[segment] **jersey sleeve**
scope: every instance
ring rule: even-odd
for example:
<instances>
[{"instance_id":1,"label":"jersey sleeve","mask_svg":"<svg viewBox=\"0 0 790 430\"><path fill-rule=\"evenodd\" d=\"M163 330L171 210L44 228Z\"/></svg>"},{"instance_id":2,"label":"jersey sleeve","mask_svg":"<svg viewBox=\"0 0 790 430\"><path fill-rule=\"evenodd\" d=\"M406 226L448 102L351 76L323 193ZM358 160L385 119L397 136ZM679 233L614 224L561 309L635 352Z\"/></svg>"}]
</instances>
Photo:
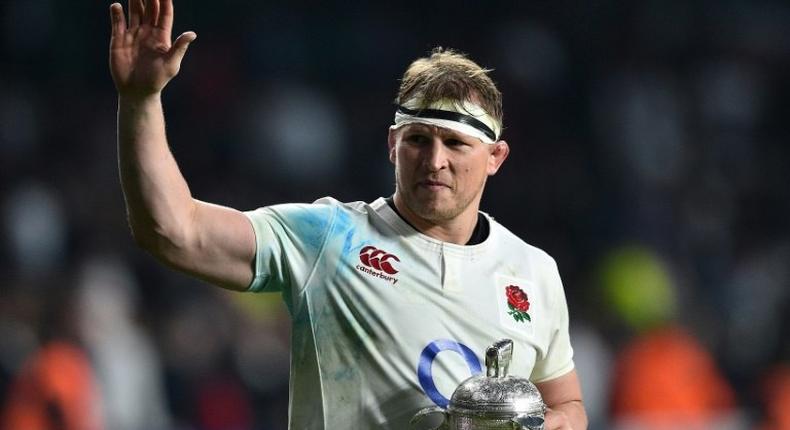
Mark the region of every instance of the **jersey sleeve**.
<instances>
[{"instance_id":1,"label":"jersey sleeve","mask_svg":"<svg viewBox=\"0 0 790 430\"><path fill-rule=\"evenodd\" d=\"M256 246L254 277L247 291L253 292L282 292L287 303L290 307L289 292L296 292L304 286L320 255L338 207L323 199L313 204L287 204L264 207L244 213L252 223L255 234Z\"/></svg>"},{"instance_id":2,"label":"jersey sleeve","mask_svg":"<svg viewBox=\"0 0 790 430\"><path fill-rule=\"evenodd\" d=\"M545 279L551 292L552 298L552 312L554 316L553 323L551 330L549 344L545 354L537 359L530 379L536 383L547 381L561 376L574 369L573 356L573 350L571 346L569 332L569 320L567 303L557 265L553 258L549 257L549 261L546 265Z\"/></svg>"}]
</instances>

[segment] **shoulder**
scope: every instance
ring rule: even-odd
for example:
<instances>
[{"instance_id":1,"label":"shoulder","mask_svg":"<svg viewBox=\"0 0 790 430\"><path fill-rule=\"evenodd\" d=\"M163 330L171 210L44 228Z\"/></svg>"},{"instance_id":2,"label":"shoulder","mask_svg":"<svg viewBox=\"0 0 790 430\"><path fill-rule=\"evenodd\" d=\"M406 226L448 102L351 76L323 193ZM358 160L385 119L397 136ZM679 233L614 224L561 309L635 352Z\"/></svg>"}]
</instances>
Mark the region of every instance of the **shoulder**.
<instances>
[{"instance_id":1,"label":"shoulder","mask_svg":"<svg viewBox=\"0 0 790 430\"><path fill-rule=\"evenodd\" d=\"M376 211L368 203L359 201L351 202L342 202L332 197L327 196L316 200L312 203L285 203L266 206L244 213L251 219L254 224L262 222L318 230L324 230L336 223L345 224L359 222L365 218L367 214Z\"/></svg>"},{"instance_id":2,"label":"shoulder","mask_svg":"<svg viewBox=\"0 0 790 430\"><path fill-rule=\"evenodd\" d=\"M312 215L318 217L325 216L339 210L350 212L361 212L366 203L362 202L355 202L347 203L341 202L332 197L327 196L318 199L311 203L282 203L265 206L246 212L251 216L271 215L278 216L285 216L299 214Z\"/></svg>"},{"instance_id":3,"label":"shoulder","mask_svg":"<svg viewBox=\"0 0 790 430\"><path fill-rule=\"evenodd\" d=\"M343 211L352 214L358 214L363 215L373 210L370 204L362 201L342 202L330 196L325 196L312 203L312 205L328 207L334 208L336 210Z\"/></svg>"},{"instance_id":4,"label":"shoulder","mask_svg":"<svg viewBox=\"0 0 790 430\"><path fill-rule=\"evenodd\" d=\"M489 222L492 236L499 242L497 247L502 252L521 260L527 259L528 261L536 263L547 268L556 270L557 264L554 258L544 250L525 241L514 233L498 222L488 214L483 212L484 216L486 216Z\"/></svg>"}]
</instances>

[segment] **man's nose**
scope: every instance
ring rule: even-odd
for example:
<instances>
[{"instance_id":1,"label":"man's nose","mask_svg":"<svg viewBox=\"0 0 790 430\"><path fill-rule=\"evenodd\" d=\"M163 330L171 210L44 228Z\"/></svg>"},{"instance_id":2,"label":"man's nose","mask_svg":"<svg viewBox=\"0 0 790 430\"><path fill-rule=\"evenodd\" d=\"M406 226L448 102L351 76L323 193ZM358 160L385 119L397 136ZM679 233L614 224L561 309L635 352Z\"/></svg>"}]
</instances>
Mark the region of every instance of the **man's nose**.
<instances>
[{"instance_id":1,"label":"man's nose","mask_svg":"<svg viewBox=\"0 0 790 430\"><path fill-rule=\"evenodd\" d=\"M425 146L424 161L425 167L431 172L442 170L448 166L448 158L447 149L442 140L438 137L434 137L429 145Z\"/></svg>"}]
</instances>

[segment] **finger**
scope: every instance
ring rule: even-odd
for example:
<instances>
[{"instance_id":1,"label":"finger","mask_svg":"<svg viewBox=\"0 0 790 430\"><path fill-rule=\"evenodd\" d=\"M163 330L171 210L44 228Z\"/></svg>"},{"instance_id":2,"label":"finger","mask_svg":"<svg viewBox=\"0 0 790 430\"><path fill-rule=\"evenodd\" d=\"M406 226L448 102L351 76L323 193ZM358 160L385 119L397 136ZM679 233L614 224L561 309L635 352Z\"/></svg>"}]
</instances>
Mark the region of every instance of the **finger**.
<instances>
[{"instance_id":1,"label":"finger","mask_svg":"<svg viewBox=\"0 0 790 430\"><path fill-rule=\"evenodd\" d=\"M544 429L549 430L559 430L569 428L568 420L565 414L551 409L547 409L544 418Z\"/></svg>"},{"instance_id":2,"label":"finger","mask_svg":"<svg viewBox=\"0 0 790 430\"><path fill-rule=\"evenodd\" d=\"M146 4L145 11L143 18L143 23L148 24L152 26L156 26L158 21L159 13L159 0L146 0Z\"/></svg>"},{"instance_id":3,"label":"finger","mask_svg":"<svg viewBox=\"0 0 790 430\"><path fill-rule=\"evenodd\" d=\"M174 15L173 4L173 0L162 0L160 5L159 24L158 22L159 27L168 32L172 29Z\"/></svg>"},{"instance_id":4,"label":"finger","mask_svg":"<svg viewBox=\"0 0 790 430\"><path fill-rule=\"evenodd\" d=\"M129 0L129 28L131 28L139 26L141 22L141 18L144 10L145 9L143 0Z\"/></svg>"},{"instance_id":5,"label":"finger","mask_svg":"<svg viewBox=\"0 0 790 430\"><path fill-rule=\"evenodd\" d=\"M110 7L110 12L112 32L112 38L113 44L121 40L124 33L126 29L126 23L125 19L122 5L118 3L113 3Z\"/></svg>"},{"instance_id":6,"label":"finger","mask_svg":"<svg viewBox=\"0 0 790 430\"><path fill-rule=\"evenodd\" d=\"M178 37L175 41L171 49L170 53L170 57L169 61L179 63L181 62L189 46L197 37L196 33L192 32L185 32Z\"/></svg>"}]
</instances>

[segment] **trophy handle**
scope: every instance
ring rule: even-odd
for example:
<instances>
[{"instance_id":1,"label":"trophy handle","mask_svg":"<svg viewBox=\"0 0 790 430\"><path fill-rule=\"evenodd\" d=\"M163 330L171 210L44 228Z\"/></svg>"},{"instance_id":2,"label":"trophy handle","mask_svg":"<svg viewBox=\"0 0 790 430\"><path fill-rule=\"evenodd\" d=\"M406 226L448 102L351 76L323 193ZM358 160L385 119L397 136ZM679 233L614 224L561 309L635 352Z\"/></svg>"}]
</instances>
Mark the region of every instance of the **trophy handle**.
<instances>
[{"instance_id":1,"label":"trophy handle","mask_svg":"<svg viewBox=\"0 0 790 430\"><path fill-rule=\"evenodd\" d=\"M412 428L418 428L414 426L419 423L424 419L430 416L434 416L436 414L440 414L442 417L442 422L438 426L434 427L429 427L430 430L443 430L447 428L447 414L445 410L437 406L427 407L422 409L415 414L410 421ZM428 430L424 427L418 427L422 429Z\"/></svg>"},{"instance_id":2,"label":"trophy handle","mask_svg":"<svg viewBox=\"0 0 790 430\"><path fill-rule=\"evenodd\" d=\"M510 339L503 339L496 342L487 348L485 356L485 361L488 377L496 377L501 378L507 376L507 375L513 352L513 341Z\"/></svg>"},{"instance_id":3,"label":"trophy handle","mask_svg":"<svg viewBox=\"0 0 790 430\"><path fill-rule=\"evenodd\" d=\"M544 418L539 416L520 415L513 418L512 421L515 425L514 430L544 430Z\"/></svg>"}]
</instances>

